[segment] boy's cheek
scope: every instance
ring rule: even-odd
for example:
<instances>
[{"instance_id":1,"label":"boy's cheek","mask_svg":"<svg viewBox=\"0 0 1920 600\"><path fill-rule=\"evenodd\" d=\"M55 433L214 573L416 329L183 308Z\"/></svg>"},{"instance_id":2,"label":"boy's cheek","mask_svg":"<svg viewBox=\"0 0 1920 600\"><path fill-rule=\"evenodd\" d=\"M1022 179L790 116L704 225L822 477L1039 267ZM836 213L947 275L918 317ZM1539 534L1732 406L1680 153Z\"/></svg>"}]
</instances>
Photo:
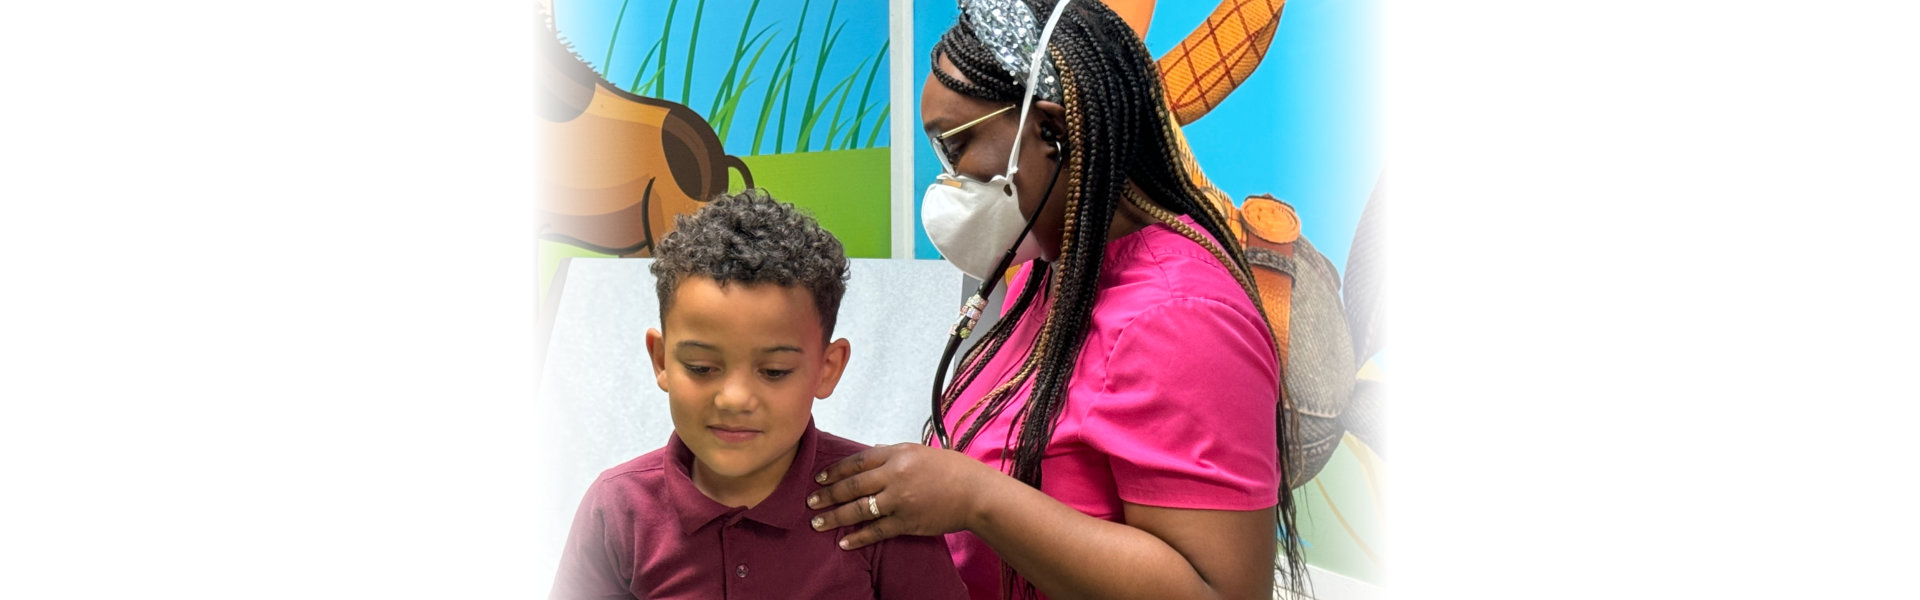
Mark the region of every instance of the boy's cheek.
<instances>
[{"instance_id":1,"label":"boy's cheek","mask_svg":"<svg viewBox=\"0 0 1920 600\"><path fill-rule=\"evenodd\" d=\"M683 389L678 395L673 390L669 390L668 399L670 414L676 428L684 426L705 426L703 405L689 397Z\"/></svg>"}]
</instances>

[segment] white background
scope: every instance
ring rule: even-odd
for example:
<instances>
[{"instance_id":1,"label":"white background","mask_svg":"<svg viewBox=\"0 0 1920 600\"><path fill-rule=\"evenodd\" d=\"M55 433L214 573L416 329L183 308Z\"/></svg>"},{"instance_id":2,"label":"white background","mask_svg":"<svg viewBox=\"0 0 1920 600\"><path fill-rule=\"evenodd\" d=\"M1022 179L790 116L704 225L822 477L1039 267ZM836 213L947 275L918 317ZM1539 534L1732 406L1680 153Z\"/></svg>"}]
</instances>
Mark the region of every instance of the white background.
<instances>
[{"instance_id":1,"label":"white background","mask_svg":"<svg viewBox=\"0 0 1920 600\"><path fill-rule=\"evenodd\" d=\"M0 597L541 597L550 578L531 551L532 289L527 10L513 2L309 3L16 3L0 26L0 477ZM1915 305L1912 231L1920 150L1911 9L1889 2L1747 3L1691 1L1640 5L1509 2L1395 3L1386 15L1395 451L1390 590L1403 597L1865 597L1909 594L1913 512Z\"/></svg>"}]
</instances>

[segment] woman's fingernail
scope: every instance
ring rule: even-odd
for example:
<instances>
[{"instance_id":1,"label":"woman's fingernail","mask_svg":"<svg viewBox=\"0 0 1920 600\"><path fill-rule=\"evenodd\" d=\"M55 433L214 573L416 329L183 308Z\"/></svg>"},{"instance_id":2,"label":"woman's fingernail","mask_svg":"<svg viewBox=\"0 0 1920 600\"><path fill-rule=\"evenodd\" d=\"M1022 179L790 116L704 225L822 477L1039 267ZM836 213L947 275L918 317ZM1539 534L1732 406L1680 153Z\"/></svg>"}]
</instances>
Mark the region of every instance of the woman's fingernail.
<instances>
[{"instance_id":1,"label":"woman's fingernail","mask_svg":"<svg viewBox=\"0 0 1920 600\"><path fill-rule=\"evenodd\" d=\"M818 495L810 495L807 499L807 503L809 507L813 507L817 508L818 500Z\"/></svg>"},{"instance_id":2,"label":"woman's fingernail","mask_svg":"<svg viewBox=\"0 0 1920 600\"><path fill-rule=\"evenodd\" d=\"M812 527L817 530L823 529L824 524L824 518L816 516L811 521Z\"/></svg>"},{"instance_id":3,"label":"woman's fingernail","mask_svg":"<svg viewBox=\"0 0 1920 600\"><path fill-rule=\"evenodd\" d=\"M849 548L850 542L846 539L841 539L838 543L839 547L844 550Z\"/></svg>"},{"instance_id":4,"label":"woman's fingernail","mask_svg":"<svg viewBox=\"0 0 1920 600\"><path fill-rule=\"evenodd\" d=\"M824 484L828 477L827 473L823 471L816 476L816 482L819 483Z\"/></svg>"}]
</instances>

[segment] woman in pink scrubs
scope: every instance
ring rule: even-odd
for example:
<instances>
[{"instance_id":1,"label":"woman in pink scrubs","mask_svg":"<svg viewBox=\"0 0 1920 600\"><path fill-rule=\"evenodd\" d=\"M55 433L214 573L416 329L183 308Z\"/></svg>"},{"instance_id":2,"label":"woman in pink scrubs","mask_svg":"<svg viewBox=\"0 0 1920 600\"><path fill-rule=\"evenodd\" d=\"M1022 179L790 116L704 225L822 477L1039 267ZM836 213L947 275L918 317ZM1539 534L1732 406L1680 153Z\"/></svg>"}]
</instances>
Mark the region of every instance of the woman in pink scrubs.
<instances>
[{"instance_id":1,"label":"woman in pink scrubs","mask_svg":"<svg viewBox=\"0 0 1920 600\"><path fill-rule=\"evenodd\" d=\"M809 499L817 529L858 526L842 543L850 550L898 535L945 535L973 599L1042 595L1054 598L1272 598L1276 585L1299 593L1305 586L1291 498L1281 484L1289 437L1280 425L1278 349L1252 287L1250 273L1223 214L1182 166L1182 152L1152 58L1127 24L1097 0L1063 2L1056 20L1054 0L967 0L960 20L936 44L921 107L924 126L947 171L925 198L926 228L945 256L963 270L991 281L1005 264L1018 264L1001 318L963 358L953 379L939 393L927 443L881 446L853 455L818 475L823 488Z\"/></svg>"}]
</instances>

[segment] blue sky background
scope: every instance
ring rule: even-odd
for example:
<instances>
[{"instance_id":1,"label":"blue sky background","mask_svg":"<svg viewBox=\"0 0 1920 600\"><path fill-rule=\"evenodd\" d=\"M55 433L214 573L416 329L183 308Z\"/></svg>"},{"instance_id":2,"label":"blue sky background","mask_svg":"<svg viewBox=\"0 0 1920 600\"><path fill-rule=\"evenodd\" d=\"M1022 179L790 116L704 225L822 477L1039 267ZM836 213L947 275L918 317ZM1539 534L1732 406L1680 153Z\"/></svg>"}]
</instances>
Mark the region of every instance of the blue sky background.
<instances>
[{"instance_id":1,"label":"blue sky background","mask_svg":"<svg viewBox=\"0 0 1920 600\"><path fill-rule=\"evenodd\" d=\"M947 0L915 0L913 19L913 45L914 75L911 81L902 83L911 87L913 97L912 122L914 131L920 131L920 106L924 82L930 75L930 53L933 46L948 27L953 24L958 14L957 3ZM933 246L922 225L921 212L923 199L922 190L933 183L941 168L929 142L921 134L913 147L913 188L915 195L913 203L914 257L920 259L940 259L940 254Z\"/></svg>"},{"instance_id":2,"label":"blue sky background","mask_svg":"<svg viewBox=\"0 0 1920 600\"><path fill-rule=\"evenodd\" d=\"M630 87L647 51L659 40L667 20L669 0L554 0L554 26L582 58L622 89ZM689 87L681 80L700 0L679 0L669 34L665 99L685 104L706 118L733 58L735 45L741 37L750 0L708 0L701 12L698 45L693 58L695 70ZM868 74L862 60L870 61L888 40L888 0L841 0L833 15L834 27L844 26L823 67L818 92L822 96L843 77L859 68L853 98L847 101L841 120L850 121ZM771 41L753 75L754 80L736 110L737 116L724 143L727 153L748 156L767 84L772 80L776 61L799 25L802 0L762 0L747 37L771 24ZM791 152L798 134L801 109L815 66L826 20L835 0L812 0L801 36L784 146L779 152ZM866 103L874 106L861 128L855 147L863 147L880 111L888 105L888 67L882 64ZM777 105L766 132L760 154L772 154L779 114ZM827 106L828 114L815 125L811 150L820 150L820 141L827 132L833 106ZM873 146L882 148L891 144L885 124L880 124L881 132ZM741 58L740 69L744 70L759 42ZM617 40L614 34L616 20L620 23ZM639 94L654 97L650 89ZM682 89L691 87L683 100Z\"/></svg>"},{"instance_id":3,"label":"blue sky background","mask_svg":"<svg viewBox=\"0 0 1920 600\"><path fill-rule=\"evenodd\" d=\"M1238 203L1247 195L1269 193L1294 205L1301 215L1304 235L1344 273L1348 248L1364 202L1376 184L1382 168L1377 59L1380 0L1294 0L1288 3L1268 56L1251 77L1215 110L1184 129L1203 171ZM1159 58L1205 20L1218 2L1159 2L1145 43L1153 55ZM932 45L958 15L952 0L918 0L914 17L914 89L916 123L920 87L928 74L928 55ZM915 145L915 190L930 184L940 168L923 141ZM938 259L915 214L916 257Z\"/></svg>"}]
</instances>

